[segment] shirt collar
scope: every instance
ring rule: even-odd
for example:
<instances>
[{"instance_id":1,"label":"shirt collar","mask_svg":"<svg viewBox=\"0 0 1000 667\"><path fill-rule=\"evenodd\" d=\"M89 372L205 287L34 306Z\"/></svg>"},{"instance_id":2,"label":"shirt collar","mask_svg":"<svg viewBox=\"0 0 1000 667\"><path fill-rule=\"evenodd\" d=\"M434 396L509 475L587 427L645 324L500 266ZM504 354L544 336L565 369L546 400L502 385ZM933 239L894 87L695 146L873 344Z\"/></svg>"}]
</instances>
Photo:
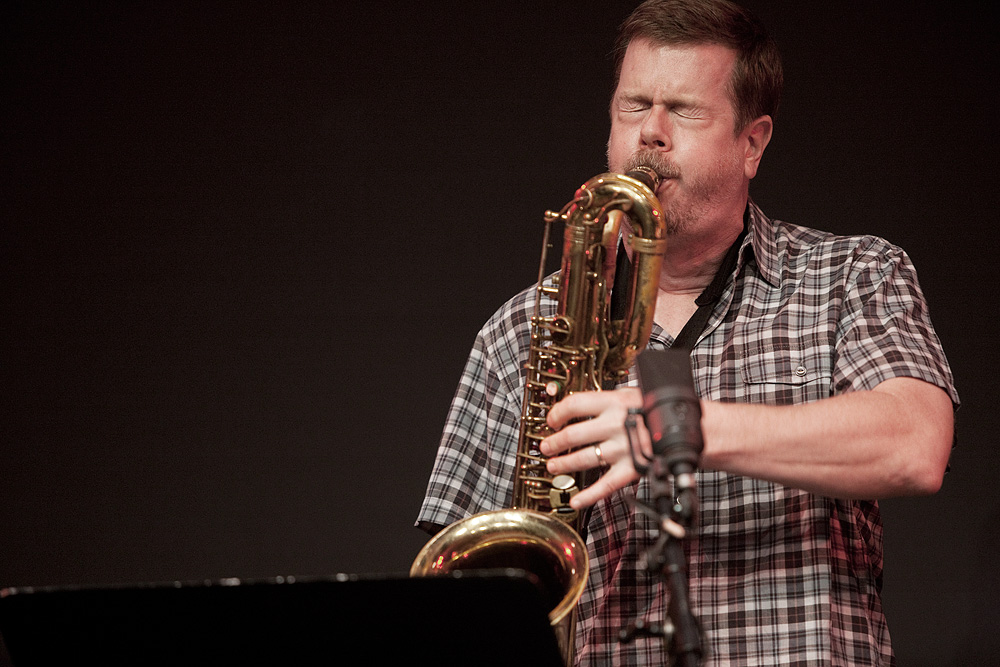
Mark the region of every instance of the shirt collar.
<instances>
[{"instance_id":1,"label":"shirt collar","mask_svg":"<svg viewBox=\"0 0 1000 667\"><path fill-rule=\"evenodd\" d=\"M777 288L780 284L774 226L772 222L752 200L748 199L745 215L745 224L748 230L740 249L735 270L732 275L738 276L746 264L754 261L762 278L771 285ZM650 338L666 345L667 335L654 321ZM731 299L731 291L727 290Z\"/></svg>"},{"instance_id":2,"label":"shirt collar","mask_svg":"<svg viewBox=\"0 0 1000 667\"><path fill-rule=\"evenodd\" d=\"M752 254L761 277L772 286L777 287L780 282L774 226L772 222L753 201L748 199L746 214L749 231L741 249L741 260L738 264L738 271L742 269L743 264L748 263Z\"/></svg>"}]
</instances>

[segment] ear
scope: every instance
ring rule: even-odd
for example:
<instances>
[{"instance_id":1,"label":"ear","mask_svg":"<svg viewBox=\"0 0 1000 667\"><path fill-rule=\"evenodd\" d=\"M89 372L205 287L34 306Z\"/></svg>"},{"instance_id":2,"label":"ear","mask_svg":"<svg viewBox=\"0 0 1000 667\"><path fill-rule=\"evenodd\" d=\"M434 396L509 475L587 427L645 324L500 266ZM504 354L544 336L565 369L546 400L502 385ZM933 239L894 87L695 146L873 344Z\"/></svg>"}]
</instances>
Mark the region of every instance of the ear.
<instances>
[{"instance_id":1,"label":"ear","mask_svg":"<svg viewBox=\"0 0 1000 667\"><path fill-rule=\"evenodd\" d=\"M763 153L771 137L773 124L770 115L763 115L750 123L744 131L746 143L746 151L744 163L745 174L748 180L755 177Z\"/></svg>"}]
</instances>

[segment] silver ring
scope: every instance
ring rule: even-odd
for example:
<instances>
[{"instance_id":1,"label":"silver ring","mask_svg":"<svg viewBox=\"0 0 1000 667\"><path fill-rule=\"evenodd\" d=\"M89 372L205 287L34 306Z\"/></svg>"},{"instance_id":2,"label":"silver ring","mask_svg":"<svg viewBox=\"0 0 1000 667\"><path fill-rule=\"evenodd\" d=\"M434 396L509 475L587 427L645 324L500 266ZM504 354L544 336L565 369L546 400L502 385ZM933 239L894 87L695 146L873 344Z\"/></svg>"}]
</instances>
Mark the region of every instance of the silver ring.
<instances>
[{"instance_id":1,"label":"silver ring","mask_svg":"<svg viewBox=\"0 0 1000 667\"><path fill-rule=\"evenodd\" d=\"M598 461L599 465L603 468L608 468L609 466L607 462L603 457L601 449L599 445L594 445L594 452Z\"/></svg>"}]
</instances>

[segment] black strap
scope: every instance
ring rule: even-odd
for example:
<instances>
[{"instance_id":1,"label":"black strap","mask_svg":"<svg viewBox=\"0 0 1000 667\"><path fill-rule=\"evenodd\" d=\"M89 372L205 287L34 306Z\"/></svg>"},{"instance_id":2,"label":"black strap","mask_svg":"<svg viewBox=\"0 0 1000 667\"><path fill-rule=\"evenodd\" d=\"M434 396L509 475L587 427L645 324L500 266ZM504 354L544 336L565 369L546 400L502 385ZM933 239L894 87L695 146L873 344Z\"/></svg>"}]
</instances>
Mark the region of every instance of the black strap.
<instances>
[{"instance_id":1,"label":"black strap","mask_svg":"<svg viewBox=\"0 0 1000 667\"><path fill-rule=\"evenodd\" d=\"M632 266L625 249L624 236L619 241L616 258L615 280L611 295L610 318L613 321L624 319L627 306L626 298L628 294Z\"/></svg>"}]
</instances>

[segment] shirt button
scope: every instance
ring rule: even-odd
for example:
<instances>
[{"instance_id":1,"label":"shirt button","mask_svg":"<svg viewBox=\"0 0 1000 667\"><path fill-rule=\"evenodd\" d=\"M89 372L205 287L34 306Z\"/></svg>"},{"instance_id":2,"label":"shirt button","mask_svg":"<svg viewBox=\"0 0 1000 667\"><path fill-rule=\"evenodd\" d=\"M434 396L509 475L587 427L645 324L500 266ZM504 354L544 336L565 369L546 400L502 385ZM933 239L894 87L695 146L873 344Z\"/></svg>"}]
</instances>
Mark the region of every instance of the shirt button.
<instances>
[{"instance_id":1,"label":"shirt button","mask_svg":"<svg viewBox=\"0 0 1000 667\"><path fill-rule=\"evenodd\" d=\"M802 365L798 365L800 366L797 366L794 372L799 377L804 377L807 373L807 369Z\"/></svg>"}]
</instances>

